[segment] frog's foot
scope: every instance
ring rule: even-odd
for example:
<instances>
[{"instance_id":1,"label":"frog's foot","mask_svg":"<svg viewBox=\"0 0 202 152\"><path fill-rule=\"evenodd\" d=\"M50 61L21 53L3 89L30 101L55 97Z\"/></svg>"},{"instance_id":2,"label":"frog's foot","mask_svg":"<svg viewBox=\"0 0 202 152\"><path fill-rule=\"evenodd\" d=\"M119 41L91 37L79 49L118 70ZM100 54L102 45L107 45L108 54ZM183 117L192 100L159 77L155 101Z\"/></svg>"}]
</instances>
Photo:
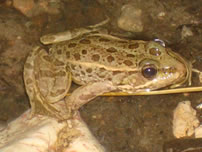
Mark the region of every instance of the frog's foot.
<instances>
[{"instance_id":1,"label":"frog's foot","mask_svg":"<svg viewBox=\"0 0 202 152\"><path fill-rule=\"evenodd\" d=\"M100 27L108 23L109 22L109 18L107 16L107 19L97 24L89 26L85 28L78 28L71 30L67 30L69 31L62 32L55 34L48 34L41 37L40 40L43 44L51 44L60 42L70 40L72 39L80 36L86 34L93 32L98 32L104 30Z\"/></svg>"},{"instance_id":2,"label":"frog's foot","mask_svg":"<svg viewBox=\"0 0 202 152\"><path fill-rule=\"evenodd\" d=\"M24 79L26 90L30 100L32 111L32 116L36 114L39 114L46 115L58 118L60 118L61 120L62 116L61 111L63 111L62 107L58 107L53 104L57 102L64 98L68 91L71 83L71 74L65 71L65 64L55 59L55 60L51 58L47 52L42 48L38 47L36 47L27 58L24 69Z\"/></svg>"},{"instance_id":3,"label":"frog's foot","mask_svg":"<svg viewBox=\"0 0 202 152\"><path fill-rule=\"evenodd\" d=\"M104 81L102 82L98 82L90 83L87 85L86 86L82 86L75 90L70 96L65 98L65 101L67 108L69 114L67 115L71 115L76 111L83 105L87 103L96 97L105 93L108 92L112 91L117 90L117 86L116 88L112 83L113 82L108 81Z\"/></svg>"}]
</instances>

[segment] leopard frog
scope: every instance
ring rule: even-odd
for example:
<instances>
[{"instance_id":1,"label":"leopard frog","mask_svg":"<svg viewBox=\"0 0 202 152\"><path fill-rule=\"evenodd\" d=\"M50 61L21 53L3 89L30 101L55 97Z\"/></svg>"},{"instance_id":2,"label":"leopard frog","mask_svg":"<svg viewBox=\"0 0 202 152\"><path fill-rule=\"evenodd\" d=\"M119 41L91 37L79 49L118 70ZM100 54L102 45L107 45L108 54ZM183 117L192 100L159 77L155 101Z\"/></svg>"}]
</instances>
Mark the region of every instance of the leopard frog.
<instances>
[{"instance_id":1,"label":"leopard frog","mask_svg":"<svg viewBox=\"0 0 202 152\"><path fill-rule=\"evenodd\" d=\"M145 91L158 89L167 86L178 86L187 81L190 71L185 60L179 55L173 52L170 48L166 48L158 43L153 41L131 40L120 38L110 35L94 31L82 32L78 30L74 30L72 35L71 32L66 32L67 40L53 44L52 44L48 50L42 47L35 47L26 60L24 68L24 79L26 90L30 100L33 114L44 114L64 119L67 112L65 109L77 109L97 96L109 91L121 91L131 93L139 91ZM72 82L72 81L82 86L74 91L70 97L66 97ZM57 36L54 35L41 38L43 43L55 40ZM62 100L66 102L67 107L59 107L55 103ZM65 34L59 34L60 36L65 37Z\"/></svg>"}]
</instances>

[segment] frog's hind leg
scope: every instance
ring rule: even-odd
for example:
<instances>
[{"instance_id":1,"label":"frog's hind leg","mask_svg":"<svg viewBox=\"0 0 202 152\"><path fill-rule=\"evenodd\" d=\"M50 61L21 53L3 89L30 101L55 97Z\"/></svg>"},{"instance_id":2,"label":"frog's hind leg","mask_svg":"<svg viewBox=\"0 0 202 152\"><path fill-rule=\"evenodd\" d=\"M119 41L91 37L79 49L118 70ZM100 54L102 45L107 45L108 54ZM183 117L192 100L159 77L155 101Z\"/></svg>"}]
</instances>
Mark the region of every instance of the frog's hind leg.
<instances>
[{"instance_id":1,"label":"frog's hind leg","mask_svg":"<svg viewBox=\"0 0 202 152\"><path fill-rule=\"evenodd\" d=\"M32 111L32 115L35 114L39 114L51 116L56 117L62 120L61 113L64 112L61 108L62 107L55 106L53 103L60 101L65 96L68 91L71 84L71 75L65 71L65 66L56 66L57 63L55 63L44 49L39 47L36 47L30 54L27 59L24 68L24 81L26 88L27 93L29 97Z\"/></svg>"}]
</instances>

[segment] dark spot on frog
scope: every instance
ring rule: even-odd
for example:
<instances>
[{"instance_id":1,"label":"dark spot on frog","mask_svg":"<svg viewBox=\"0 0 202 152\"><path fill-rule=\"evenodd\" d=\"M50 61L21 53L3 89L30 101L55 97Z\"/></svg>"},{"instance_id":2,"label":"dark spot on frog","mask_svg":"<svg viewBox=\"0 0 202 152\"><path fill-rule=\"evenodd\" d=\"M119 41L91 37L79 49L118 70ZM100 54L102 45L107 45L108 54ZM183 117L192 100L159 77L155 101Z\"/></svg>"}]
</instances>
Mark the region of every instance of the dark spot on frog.
<instances>
[{"instance_id":1,"label":"dark spot on frog","mask_svg":"<svg viewBox=\"0 0 202 152\"><path fill-rule=\"evenodd\" d=\"M82 73L80 74L85 75L85 72L83 71L80 72Z\"/></svg>"},{"instance_id":2,"label":"dark spot on frog","mask_svg":"<svg viewBox=\"0 0 202 152\"><path fill-rule=\"evenodd\" d=\"M68 48L72 48L76 46L76 43L70 43L68 46Z\"/></svg>"},{"instance_id":3,"label":"dark spot on frog","mask_svg":"<svg viewBox=\"0 0 202 152\"><path fill-rule=\"evenodd\" d=\"M157 48L151 48L150 50L149 48L149 53L152 55L156 56L160 56L161 54L160 50Z\"/></svg>"},{"instance_id":4,"label":"dark spot on frog","mask_svg":"<svg viewBox=\"0 0 202 152\"><path fill-rule=\"evenodd\" d=\"M82 50L82 54L84 55L87 54L87 50L83 49L85 50Z\"/></svg>"},{"instance_id":5,"label":"dark spot on frog","mask_svg":"<svg viewBox=\"0 0 202 152\"><path fill-rule=\"evenodd\" d=\"M75 77L79 77L81 75L77 73L76 72Z\"/></svg>"},{"instance_id":6,"label":"dark spot on frog","mask_svg":"<svg viewBox=\"0 0 202 152\"><path fill-rule=\"evenodd\" d=\"M93 56L92 54L92 60L95 61L99 61L100 57L98 54L94 54Z\"/></svg>"},{"instance_id":7,"label":"dark spot on frog","mask_svg":"<svg viewBox=\"0 0 202 152\"><path fill-rule=\"evenodd\" d=\"M113 71L114 72L111 74L116 75L122 72L120 71Z\"/></svg>"},{"instance_id":8,"label":"dark spot on frog","mask_svg":"<svg viewBox=\"0 0 202 152\"><path fill-rule=\"evenodd\" d=\"M129 66L133 65L132 61L128 60L125 60L123 63L128 66Z\"/></svg>"},{"instance_id":9,"label":"dark spot on frog","mask_svg":"<svg viewBox=\"0 0 202 152\"><path fill-rule=\"evenodd\" d=\"M107 61L111 63L113 60L114 62L114 57L110 55L110 56L107 57Z\"/></svg>"},{"instance_id":10,"label":"dark spot on frog","mask_svg":"<svg viewBox=\"0 0 202 152\"><path fill-rule=\"evenodd\" d=\"M93 69L89 68L85 70L89 73L93 72L92 71L92 70Z\"/></svg>"},{"instance_id":11,"label":"dark spot on frog","mask_svg":"<svg viewBox=\"0 0 202 152\"><path fill-rule=\"evenodd\" d=\"M80 54L79 53L76 53L74 54L75 60L80 60Z\"/></svg>"},{"instance_id":12,"label":"dark spot on frog","mask_svg":"<svg viewBox=\"0 0 202 152\"><path fill-rule=\"evenodd\" d=\"M74 70L75 70L76 65L72 64L71 65L71 69Z\"/></svg>"},{"instance_id":13,"label":"dark spot on frog","mask_svg":"<svg viewBox=\"0 0 202 152\"><path fill-rule=\"evenodd\" d=\"M105 68L100 68L99 70L100 72L104 72L105 70Z\"/></svg>"},{"instance_id":14,"label":"dark spot on frog","mask_svg":"<svg viewBox=\"0 0 202 152\"><path fill-rule=\"evenodd\" d=\"M90 44L91 42L91 41L87 39L84 39L80 40L80 43L85 44Z\"/></svg>"},{"instance_id":15,"label":"dark spot on frog","mask_svg":"<svg viewBox=\"0 0 202 152\"><path fill-rule=\"evenodd\" d=\"M132 44L128 45L128 48L131 49L135 49L139 47L139 44L137 43Z\"/></svg>"},{"instance_id":16,"label":"dark spot on frog","mask_svg":"<svg viewBox=\"0 0 202 152\"><path fill-rule=\"evenodd\" d=\"M118 41L118 43L123 43L121 44L128 43L127 41L126 41Z\"/></svg>"},{"instance_id":17,"label":"dark spot on frog","mask_svg":"<svg viewBox=\"0 0 202 152\"><path fill-rule=\"evenodd\" d=\"M117 50L115 48L111 47L105 50L108 52L111 53L117 52Z\"/></svg>"},{"instance_id":18,"label":"dark spot on frog","mask_svg":"<svg viewBox=\"0 0 202 152\"><path fill-rule=\"evenodd\" d=\"M108 80L111 81L112 81L112 78L109 77Z\"/></svg>"},{"instance_id":19,"label":"dark spot on frog","mask_svg":"<svg viewBox=\"0 0 202 152\"><path fill-rule=\"evenodd\" d=\"M127 57L135 57L135 55L131 54L127 54Z\"/></svg>"}]
</instances>

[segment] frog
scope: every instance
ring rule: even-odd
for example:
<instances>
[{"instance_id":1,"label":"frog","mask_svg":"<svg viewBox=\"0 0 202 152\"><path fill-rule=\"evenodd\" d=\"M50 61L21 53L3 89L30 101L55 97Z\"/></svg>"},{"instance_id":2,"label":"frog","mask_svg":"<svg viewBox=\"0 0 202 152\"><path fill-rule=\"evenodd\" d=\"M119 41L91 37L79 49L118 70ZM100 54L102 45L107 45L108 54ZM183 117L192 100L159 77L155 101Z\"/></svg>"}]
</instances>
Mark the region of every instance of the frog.
<instances>
[{"instance_id":1,"label":"frog","mask_svg":"<svg viewBox=\"0 0 202 152\"><path fill-rule=\"evenodd\" d=\"M73 111L77 111L82 106L98 96L108 92L120 91L130 93L145 91L151 91L169 86L172 87L178 87L185 83L190 77L191 69L187 60L169 48L164 46L157 42L153 41L133 40L115 36L101 30L100 25L92 26L81 28L55 34L49 34L41 37L40 39L44 46L37 46L30 52L24 65L24 80L25 86L31 105L32 115L38 114L51 116L63 121L71 116ZM71 95L67 96L72 83L73 82L81 86L73 91ZM59 102L65 102L65 106L60 106ZM48 49L46 44L50 44Z\"/></svg>"}]
</instances>

